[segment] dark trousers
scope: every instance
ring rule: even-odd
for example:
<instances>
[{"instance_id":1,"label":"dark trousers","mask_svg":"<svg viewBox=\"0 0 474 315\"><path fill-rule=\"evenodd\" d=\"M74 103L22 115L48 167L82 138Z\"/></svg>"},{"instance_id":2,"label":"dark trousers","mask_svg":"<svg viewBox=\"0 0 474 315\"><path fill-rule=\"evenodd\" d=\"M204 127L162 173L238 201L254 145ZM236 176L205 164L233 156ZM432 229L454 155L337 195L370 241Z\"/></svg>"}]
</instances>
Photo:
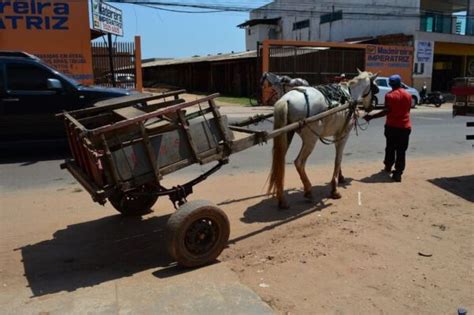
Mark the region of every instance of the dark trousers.
<instances>
[{"instance_id":1,"label":"dark trousers","mask_svg":"<svg viewBox=\"0 0 474 315\"><path fill-rule=\"evenodd\" d=\"M395 167L394 174L402 175L405 168L406 152L409 142L409 136L411 132L411 129L393 128L395 127L385 126L385 130L384 134L386 138L386 143L385 156L384 163L387 168L391 168L395 163Z\"/></svg>"}]
</instances>

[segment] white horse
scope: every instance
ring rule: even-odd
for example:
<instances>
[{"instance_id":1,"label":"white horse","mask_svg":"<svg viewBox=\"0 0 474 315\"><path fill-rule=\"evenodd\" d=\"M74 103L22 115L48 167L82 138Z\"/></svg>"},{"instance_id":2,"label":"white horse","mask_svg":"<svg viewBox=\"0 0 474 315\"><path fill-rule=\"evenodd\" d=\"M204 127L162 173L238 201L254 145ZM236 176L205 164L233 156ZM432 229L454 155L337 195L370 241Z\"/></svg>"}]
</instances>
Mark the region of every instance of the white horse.
<instances>
[{"instance_id":1,"label":"white horse","mask_svg":"<svg viewBox=\"0 0 474 315\"><path fill-rule=\"evenodd\" d=\"M377 75L369 72L362 72L358 70L360 75L347 82L340 83L340 90L350 98L350 108L336 113L308 125L297 131L302 140L302 146L297 158L294 163L304 186L304 197L312 198L311 190L312 186L305 172L305 166L307 159L313 150L318 139L332 137L335 144L336 152L334 170L331 183L332 187L331 197L335 199L342 198L337 189L338 183L344 182L341 166L343 151L356 118L356 104L361 101L366 111L370 111L372 107L371 102L373 95L377 93L378 89L374 81ZM328 110L329 106L324 95L318 89L311 87L299 87L288 92L274 104L274 130ZM289 208L284 193L285 156L294 134L293 132L274 137L272 166L270 175L268 192L277 196L279 208Z\"/></svg>"}]
</instances>

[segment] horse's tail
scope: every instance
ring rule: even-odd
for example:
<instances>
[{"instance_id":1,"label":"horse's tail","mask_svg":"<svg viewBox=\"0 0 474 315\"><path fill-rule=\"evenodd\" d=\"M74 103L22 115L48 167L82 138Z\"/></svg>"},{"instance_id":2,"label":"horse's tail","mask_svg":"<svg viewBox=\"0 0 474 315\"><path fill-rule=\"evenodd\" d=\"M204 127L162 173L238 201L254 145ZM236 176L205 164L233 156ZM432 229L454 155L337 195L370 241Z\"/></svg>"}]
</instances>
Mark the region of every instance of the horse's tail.
<instances>
[{"instance_id":1,"label":"horse's tail","mask_svg":"<svg viewBox=\"0 0 474 315\"><path fill-rule=\"evenodd\" d=\"M273 139L272 165L268 181L269 183L267 193L274 194L279 191L282 192L283 190L285 171L285 156L291 139L290 135L285 133L278 136ZM287 125L288 108L286 100L279 99L274 106L274 130L281 128Z\"/></svg>"}]
</instances>

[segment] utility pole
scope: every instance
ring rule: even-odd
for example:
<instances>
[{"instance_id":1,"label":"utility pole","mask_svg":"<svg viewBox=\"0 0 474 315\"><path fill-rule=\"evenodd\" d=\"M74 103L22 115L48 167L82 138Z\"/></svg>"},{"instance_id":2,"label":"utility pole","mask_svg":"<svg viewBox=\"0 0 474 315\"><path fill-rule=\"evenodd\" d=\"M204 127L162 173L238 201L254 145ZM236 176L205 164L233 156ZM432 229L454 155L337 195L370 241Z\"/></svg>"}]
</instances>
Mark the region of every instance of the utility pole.
<instances>
[{"instance_id":1,"label":"utility pole","mask_svg":"<svg viewBox=\"0 0 474 315\"><path fill-rule=\"evenodd\" d=\"M112 37L111 33L107 33L108 43L109 61L110 72L112 80L112 86L115 87L116 87L116 80L114 67L113 58L113 50Z\"/></svg>"},{"instance_id":2,"label":"utility pole","mask_svg":"<svg viewBox=\"0 0 474 315\"><path fill-rule=\"evenodd\" d=\"M329 41L332 41L332 22L334 18L334 15L335 9L334 5L332 5L331 20L330 18L329 27Z\"/></svg>"}]
</instances>

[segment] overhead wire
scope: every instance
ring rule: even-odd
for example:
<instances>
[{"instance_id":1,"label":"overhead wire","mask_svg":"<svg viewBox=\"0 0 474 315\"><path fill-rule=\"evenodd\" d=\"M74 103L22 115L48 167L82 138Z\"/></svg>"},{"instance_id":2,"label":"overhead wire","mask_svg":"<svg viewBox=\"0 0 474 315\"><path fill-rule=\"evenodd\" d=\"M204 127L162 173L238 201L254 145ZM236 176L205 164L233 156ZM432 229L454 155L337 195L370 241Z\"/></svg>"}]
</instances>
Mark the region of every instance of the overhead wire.
<instances>
[{"instance_id":1,"label":"overhead wire","mask_svg":"<svg viewBox=\"0 0 474 315\"><path fill-rule=\"evenodd\" d=\"M167 10L180 13L208 13L231 12L253 12L257 13L261 12L268 13L290 13L301 16L306 16L316 14L329 14L335 12L331 10L316 9L309 3L300 3L291 6L294 8L285 8L271 7L275 3L270 3L261 7L245 5L235 6L228 2L215 2L211 4L205 2L181 3L167 1L141 0L111 0L108 2L126 3L147 6L161 10ZM344 11L343 13L346 17L355 16L357 18L361 16L369 16L387 18L417 18L429 11L420 9L419 7L404 7L389 5L372 5L369 9L374 12L367 11L367 7L364 11ZM340 2L318 2L317 5L325 4L332 5L337 9L344 8L348 9L353 8L361 8L353 4ZM395 12L389 9L395 7L404 11ZM186 8L193 10L170 9L167 7ZM386 12L379 12L382 8L386 9ZM414 11L412 13L406 11Z\"/></svg>"}]
</instances>

